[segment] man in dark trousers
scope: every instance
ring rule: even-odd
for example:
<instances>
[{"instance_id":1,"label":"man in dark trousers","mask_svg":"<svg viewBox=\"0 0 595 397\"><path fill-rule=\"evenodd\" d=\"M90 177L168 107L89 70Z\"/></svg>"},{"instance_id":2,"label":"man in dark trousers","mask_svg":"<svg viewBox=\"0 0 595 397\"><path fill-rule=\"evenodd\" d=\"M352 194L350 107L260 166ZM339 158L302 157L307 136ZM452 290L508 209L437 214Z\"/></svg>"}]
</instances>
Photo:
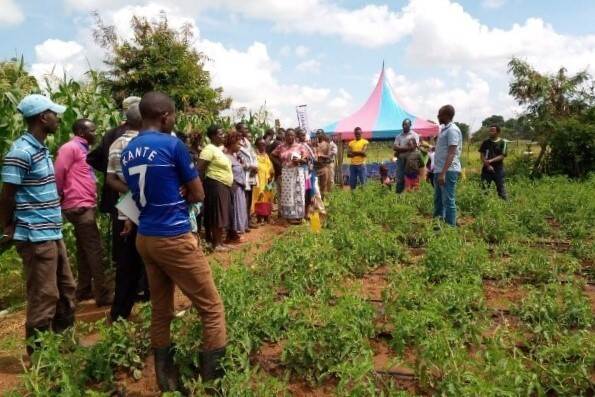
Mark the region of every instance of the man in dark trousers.
<instances>
[{"instance_id":1,"label":"man in dark trousers","mask_svg":"<svg viewBox=\"0 0 595 397\"><path fill-rule=\"evenodd\" d=\"M507 141L500 137L501 130L499 126L495 125L489 128L489 138L483 141L479 149L481 160L483 164L481 175L482 185L484 189L488 189L493 181L496 186L497 192L500 198L507 200L507 194L504 179L505 174L503 161L507 154Z\"/></svg>"},{"instance_id":2,"label":"man in dark trousers","mask_svg":"<svg viewBox=\"0 0 595 397\"><path fill-rule=\"evenodd\" d=\"M111 321L115 321L121 318L128 318L137 299L137 290L142 290L147 297L150 295L148 286L146 282L142 285L144 274L144 265L135 245L136 228L126 235L122 234L127 217L117 211L116 215L112 216L112 238L113 256L116 269L115 294L110 314ZM142 125L142 120L139 109L139 103L130 106L126 113L128 130L122 135L110 146L107 170L107 176L105 182L113 190L122 195L126 194L129 190L122 173L121 158L122 151L126 148L130 141L136 137Z\"/></svg>"},{"instance_id":3,"label":"man in dark trousers","mask_svg":"<svg viewBox=\"0 0 595 397\"><path fill-rule=\"evenodd\" d=\"M30 356L38 345L31 340L38 332L51 330L59 333L74 324L75 293L76 285L70 267L62 233L62 221L60 203L51 156L44 143L47 137L57 131L59 123L58 114L63 113L66 108L41 95L29 95L20 102L17 108L24 118L27 126L27 131L13 143L9 151L4 157L1 176L3 184L0 199L0 225L3 229L3 240L13 240L23 263L26 286L26 336L28 340L27 351Z\"/></svg>"},{"instance_id":4,"label":"man in dark trousers","mask_svg":"<svg viewBox=\"0 0 595 397\"><path fill-rule=\"evenodd\" d=\"M86 157L90 146L94 143L96 127L92 121L87 119L80 119L74 122L73 129L74 137L68 142L61 146L57 153L55 164L55 175L58 192L61 198L62 215L73 225L76 239L76 253L78 273L78 282L76 294L77 301L82 301L94 298L97 306L110 306L113 300L113 292L105 276L101 236L97 225L96 214L97 201L95 173L86 161Z\"/></svg>"},{"instance_id":5,"label":"man in dark trousers","mask_svg":"<svg viewBox=\"0 0 595 397\"><path fill-rule=\"evenodd\" d=\"M203 202L204 194L202 184L189 152L185 145L171 134L175 121L175 104L167 95L159 92L149 92L143 96L140 106L143 123L141 131L122 152L121 160L124 177L140 212L136 244L145 264L151 291L152 317L151 324L151 340L154 351L157 382L162 391L174 391L179 389L179 374L173 359L174 350L171 344L170 326L174 315L174 288L176 284L191 301L198 311L202 322L202 341L199 355L201 380L207 381L224 376L221 362L225 354L227 335L223 304L214 283L210 267L197 240L191 232L191 223L189 217L189 203Z\"/></svg>"},{"instance_id":6,"label":"man in dark trousers","mask_svg":"<svg viewBox=\"0 0 595 397\"><path fill-rule=\"evenodd\" d=\"M112 144L127 131L131 130L126 119L126 115L131 106L139 103L141 98L136 96L129 96L122 103L124 122L117 127L106 132L103 136L99 144L91 151L87 154L87 162L97 171L104 174L104 180L107 180L107 170L109 159L109 150ZM119 197L119 193L111 188L108 183L104 183L102 187L99 211L110 215L113 226L117 224L118 212L115 207ZM147 294L148 288L148 284L143 270L143 271L137 292L139 296L135 299L145 301L150 298ZM118 262L118 249L112 249L112 263ZM112 229L112 240L116 239L114 227Z\"/></svg>"}]
</instances>

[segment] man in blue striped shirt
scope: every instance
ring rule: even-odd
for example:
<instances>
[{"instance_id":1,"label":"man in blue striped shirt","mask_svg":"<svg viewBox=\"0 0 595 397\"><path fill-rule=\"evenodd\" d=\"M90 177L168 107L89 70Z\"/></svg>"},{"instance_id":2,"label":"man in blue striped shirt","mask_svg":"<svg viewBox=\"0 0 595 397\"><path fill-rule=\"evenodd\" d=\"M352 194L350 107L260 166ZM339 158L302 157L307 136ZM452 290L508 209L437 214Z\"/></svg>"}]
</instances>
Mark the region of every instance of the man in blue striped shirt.
<instances>
[{"instance_id":1,"label":"man in blue striped shirt","mask_svg":"<svg viewBox=\"0 0 595 397\"><path fill-rule=\"evenodd\" d=\"M56 132L59 124L58 114L64 112L65 107L54 103L47 97L40 95L31 95L24 98L17 107L27 123L28 131L15 141L4 158L1 175L3 184L0 199L0 224L4 230L3 240L13 239L23 262L27 289L26 334L27 338L33 337L37 332L51 330L59 333L74 323L75 291L76 286L70 268L61 230L62 225L60 201L56 186L54 170L50 154L44 143L47 136ZM28 353L32 354L35 344L30 342L27 348Z\"/></svg>"}]
</instances>

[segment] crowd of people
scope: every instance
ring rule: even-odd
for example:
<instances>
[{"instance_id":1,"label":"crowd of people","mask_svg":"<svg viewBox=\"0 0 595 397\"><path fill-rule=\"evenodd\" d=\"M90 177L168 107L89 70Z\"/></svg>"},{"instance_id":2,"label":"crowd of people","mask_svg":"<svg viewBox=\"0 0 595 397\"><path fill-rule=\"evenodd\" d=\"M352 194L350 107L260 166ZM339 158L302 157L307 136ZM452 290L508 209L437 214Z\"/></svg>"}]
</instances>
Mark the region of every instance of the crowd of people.
<instances>
[{"instance_id":1,"label":"crowd of people","mask_svg":"<svg viewBox=\"0 0 595 397\"><path fill-rule=\"evenodd\" d=\"M76 303L93 298L98 306L111 306L109 322L129 318L135 302L151 300L152 309L151 338L158 384L162 391L177 390L178 380L169 330L174 313L174 285L178 286L198 310L203 324L203 337L200 354L200 376L205 381L222 376L220 363L227 343L224 309L198 238L204 226L204 237L214 252L226 252L244 241L246 233L269 222L276 207L280 218L291 224L300 224L314 211L324 212L324 199L334 185L338 143L319 129L311 140L301 128L270 130L253 141L247 125L241 121L228 131L217 125L211 125L204 133L174 134L175 105L165 93L150 92L141 97L128 97L123 102L124 122L104 134L94 149L97 128L92 120L84 118L74 122L72 139L59 148L54 163L45 142L47 137L57 131L64 107L41 95L29 95L17 106L27 125L27 131L15 141L3 160L0 220L6 239L13 239L24 266L27 297L26 323L27 351L31 356L38 347L35 335L43 331L60 332L73 325ZM437 113L441 128L433 147L412 131L410 119L403 122L403 133L396 137L393 147L397 164L396 193L418 189L420 181L427 180L435 186L435 215L456 226L456 186L460 173L461 133L453 122L454 108L448 104ZM502 164L507 145L499 137L499 127L490 128L491 137L480 148L483 165L482 180L487 184L495 182L501 197L506 197ZM348 144L349 184L352 190L365 183L368 141L362 137L362 128L355 128L353 140ZM116 272L114 289L107 281L101 237L97 224L96 209L110 215L112 258ZM63 218L72 224L76 241L78 280L72 274L62 234ZM130 194L141 213L135 221L118 205ZM390 187L392 182L385 167L380 167L381 183ZM98 203L96 172L103 174L104 182Z\"/></svg>"}]
</instances>

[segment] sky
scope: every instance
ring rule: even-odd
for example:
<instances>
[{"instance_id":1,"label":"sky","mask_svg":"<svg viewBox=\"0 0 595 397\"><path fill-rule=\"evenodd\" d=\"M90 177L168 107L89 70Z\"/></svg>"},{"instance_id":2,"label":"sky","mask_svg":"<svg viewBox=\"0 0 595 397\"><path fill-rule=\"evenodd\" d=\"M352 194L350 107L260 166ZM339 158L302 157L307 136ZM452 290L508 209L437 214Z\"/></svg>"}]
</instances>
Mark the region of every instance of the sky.
<instances>
[{"instance_id":1,"label":"sky","mask_svg":"<svg viewBox=\"0 0 595 397\"><path fill-rule=\"evenodd\" d=\"M0 60L24 56L28 70L40 80L50 74L81 79L88 68L105 69L103 50L94 43L92 33L94 22L91 12L97 11L105 23L114 25L122 38L131 37L130 18L134 15L157 18L163 10L174 28L189 24L194 32L193 46L208 57L205 67L210 71L214 85L223 87L225 94L233 98L232 108L258 109L263 106L284 125L297 125L295 106L307 104L311 128L323 127L358 110L371 93L384 61L387 76L397 99L406 110L422 118L434 120L440 106L449 103L456 107L456 119L476 127L492 113L514 118L523 111L508 94L507 62L514 56L527 60L541 72L553 72L563 66L571 73L586 69L595 75L595 0L394 0L390 1L330 0L215 0L205 1L183 0L0 0Z\"/></svg>"}]
</instances>

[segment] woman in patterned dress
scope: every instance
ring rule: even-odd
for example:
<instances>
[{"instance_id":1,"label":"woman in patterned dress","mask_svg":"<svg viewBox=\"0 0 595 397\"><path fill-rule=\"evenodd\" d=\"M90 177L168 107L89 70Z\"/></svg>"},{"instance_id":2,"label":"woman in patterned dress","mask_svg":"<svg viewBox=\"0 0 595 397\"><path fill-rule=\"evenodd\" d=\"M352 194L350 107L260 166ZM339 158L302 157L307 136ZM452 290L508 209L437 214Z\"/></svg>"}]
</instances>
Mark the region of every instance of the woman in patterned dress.
<instances>
[{"instance_id":1,"label":"woman in patterned dress","mask_svg":"<svg viewBox=\"0 0 595 397\"><path fill-rule=\"evenodd\" d=\"M287 129L285 136L285 140L283 144L278 146L270 155L277 158L281 161L282 166L281 185L281 191L279 203L279 213L281 217L287 220L292 224L300 224L305 215L305 195L306 171L303 165L306 164L308 155L303 146L296 139L296 135L294 129Z\"/></svg>"}]
</instances>

